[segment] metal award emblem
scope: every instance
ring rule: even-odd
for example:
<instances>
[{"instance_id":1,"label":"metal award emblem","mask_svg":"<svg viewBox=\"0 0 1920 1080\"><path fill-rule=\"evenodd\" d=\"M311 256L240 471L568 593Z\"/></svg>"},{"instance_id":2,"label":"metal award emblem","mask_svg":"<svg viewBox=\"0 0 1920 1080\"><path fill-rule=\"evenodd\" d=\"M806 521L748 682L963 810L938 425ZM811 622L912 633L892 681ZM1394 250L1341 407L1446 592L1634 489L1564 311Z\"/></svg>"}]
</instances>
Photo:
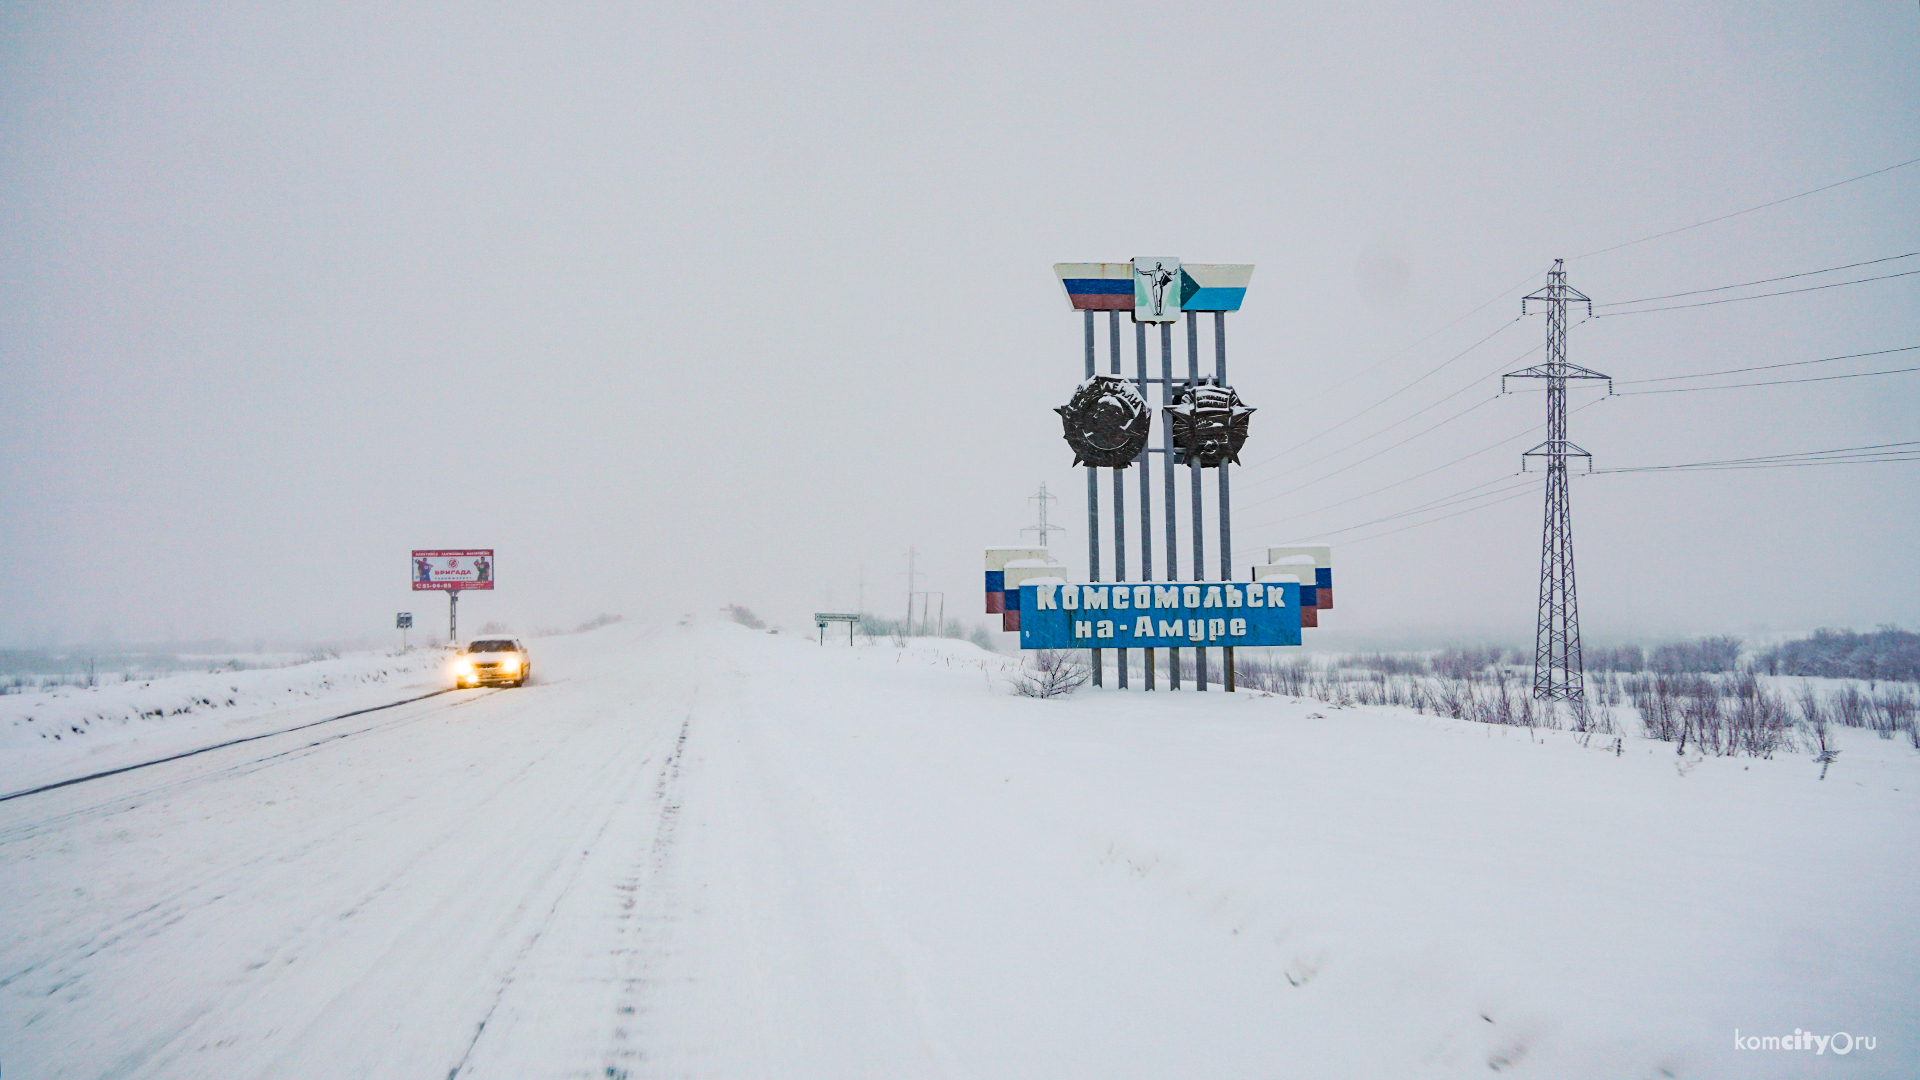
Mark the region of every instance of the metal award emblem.
<instances>
[{"instance_id":1,"label":"metal award emblem","mask_svg":"<svg viewBox=\"0 0 1920 1080\"><path fill-rule=\"evenodd\" d=\"M1067 405L1056 409L1063 419L1066 440L1076 455L1074 464L1123 469L1138 457L1146 445L1151 425L1151 409L1132 384L1118 375L1096 375L1081 385Z\"/></svg>"},{"instance_id":2,"label":"metal award emblem","mask_svg":"<svg viewBox=\"0 0 1920 1080\"><path fill-rule=\"evenodd\" d=\"M1213 379L1204 378L1184 387L1175 398L1175 404L1165 408L1175 449L1174 460L1176 464L1218 467L1224 462L1240 463L1238 455L1247 437L1252 408L1244 405L1232 388L1220 385Z\"/></svg>"}]
</instances>

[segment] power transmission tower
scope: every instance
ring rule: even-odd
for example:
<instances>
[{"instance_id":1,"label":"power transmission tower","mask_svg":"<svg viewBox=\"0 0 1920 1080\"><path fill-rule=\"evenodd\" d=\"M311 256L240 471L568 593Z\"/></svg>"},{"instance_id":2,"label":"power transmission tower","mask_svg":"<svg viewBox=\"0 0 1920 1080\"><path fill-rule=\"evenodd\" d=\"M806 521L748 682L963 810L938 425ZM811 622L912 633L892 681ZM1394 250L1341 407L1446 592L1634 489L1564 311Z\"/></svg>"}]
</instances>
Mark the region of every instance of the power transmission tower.
<instances>
[{"instance_id":1,"label":"power transmission tower","mask_svg":"<svg viewBox=\"0 0 1920 1080\"><path fill-rule=\"evenodd\" d=\"M1579 627L1567 466L1568 457L1585 457L1590 471L1592 455L1567 439L1566 383L1575 379L1608 379L1611 392L1610 377L1566 361L1566 308L1569 301L1586 303L1591 317L1591 299L1567 285L1563 260L1556 259L1545 288L1523 298L1523 316L1529 301L1545 303L1547 314L1546 362L1502 377L1504 391L1506 378L1538 378L1546 380L1548 412L1547 440L1523 454L1523 472L1528 457L1545 457L1548 469L1538 605L1533 695L1534 699L1578 701L1584 699L1584 676Z\"/></svg>"},{"instance_id":2,"label":"power transmission tower","mask_svg":"<svg viewBox=\"0 0 1920 1080\"><path fill-rule=\"evenodd\" d=\"M1022 528L1021 533L1032 531L1037 532L1039 545L1043 548L1048 547L1048 536L1051 531L1065 531L1063 527L1048 524L1048 503L1054 501L1059 497L1049 495L1044 481L1035 496L1029 497L1029 501L1038 501L1038 525Z\"/></svg>"}]
</instances>

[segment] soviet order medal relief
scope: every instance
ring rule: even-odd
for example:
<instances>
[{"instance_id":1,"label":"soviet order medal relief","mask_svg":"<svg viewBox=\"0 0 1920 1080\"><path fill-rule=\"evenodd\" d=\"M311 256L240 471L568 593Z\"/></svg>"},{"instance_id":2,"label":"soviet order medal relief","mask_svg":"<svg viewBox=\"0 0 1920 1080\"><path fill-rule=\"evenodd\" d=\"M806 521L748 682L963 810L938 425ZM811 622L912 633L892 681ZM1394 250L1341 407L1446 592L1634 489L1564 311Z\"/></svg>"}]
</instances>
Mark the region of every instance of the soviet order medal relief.
<instances>
[{"instance_id":1,"label":"soviet order medal relief","mask_svg":"<svg viewBox=\"0 0 1920 1080\"><path fill-rule=\"evenodd\" d=\"M1056 409L1063 419L1066 441L1076 454L1074 464L1123 469L1141 455L1150 433L1151 411L1145 400L1130 382L1117 375L1096 375L1079 387L1068 405Z\"/></svg>"},{"instance_id":2,"label":"soviet order medal relief","mask_svg":"<svg viewBox=\"0 0 1920 1080\"><path fill-rule=\"evenodd\" d=\"M1216 380L1204 378L1181 389L1174 405L1165 408L1175 448L1174 464L1191 464L1209 468L1219 467L1224 461L1240 464L1238 455L1247 437L1252 408L1244 405L1232 388L1215 384Z\"/></svg>"}]
</instances>

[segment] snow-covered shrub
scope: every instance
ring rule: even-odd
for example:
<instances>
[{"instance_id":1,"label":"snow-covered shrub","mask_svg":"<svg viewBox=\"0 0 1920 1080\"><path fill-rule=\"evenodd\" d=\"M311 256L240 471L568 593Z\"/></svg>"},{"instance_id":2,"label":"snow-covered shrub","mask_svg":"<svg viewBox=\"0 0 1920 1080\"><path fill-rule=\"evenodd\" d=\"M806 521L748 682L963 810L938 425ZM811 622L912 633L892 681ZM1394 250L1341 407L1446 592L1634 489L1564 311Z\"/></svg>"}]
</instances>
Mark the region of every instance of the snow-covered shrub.
<instances>
[{"instance_id":1,"label":"snow-covered shrub","mask_svg":"<svg viewBox=\"0 0 1920 1080\"><path fill-rule=\"evenodd\" d=\"M1012 689L1017 695L1038 698L1050 698L1071 693L1086 683L1090 677L1090 670L1080 659L1077 651L1055 650L1037 650L1029 653L1020 667L1011 678Z\"/></svg>"}]
</instances>

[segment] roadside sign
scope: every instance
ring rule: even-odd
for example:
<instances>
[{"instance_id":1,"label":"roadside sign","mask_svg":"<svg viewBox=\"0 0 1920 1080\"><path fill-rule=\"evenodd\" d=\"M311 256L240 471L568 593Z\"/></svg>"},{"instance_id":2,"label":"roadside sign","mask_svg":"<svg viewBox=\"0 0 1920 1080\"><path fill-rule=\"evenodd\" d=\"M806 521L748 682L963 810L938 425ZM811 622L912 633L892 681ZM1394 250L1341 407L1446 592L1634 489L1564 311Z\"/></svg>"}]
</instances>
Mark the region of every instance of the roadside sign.
<instances>
[{"instance_id":1,"label":"roadside sign","mask_svg":"<svg viewBox=\"0 0 1920 1080\"><path fill-rule=\"evenodd\" d=\"M413 617L411 612L403 612L397 614L396 621L396 628L407 629L413 625Z\"/></svg>"},{"instance_id":2,"label":"roadside sign","mask_svg":"<svg viewBox=\"0 0 1920 1080\"><path fill-rule=\"evenodd\" d=\"M854 627L863 616L853 613L816 613L814 617L821 636L820 641L824 645L824 629L829 623L840 622L848 624L849 642L850 647L854 642Z\"/></svg>"},{"instance_id":3,"label":"roadside sign","mask_svg":"<svg viewBox=\"0 0 1920 1080\"><path fill-rule=\"evenodd\" d=\"M1023 584L1019 587L1021 648L1025 649L1106 648L1169 648L1223 646L1289 646L1301 644L1300 583L1288 580L1255 582L1223 581L1060 584Z\"/></svg>"},{"instance_id":4,"label":"roadside sign","mask_svg":"<svg viewBox=\"0 0 1920 1080\"><path fill-rule=\"evenodd\" d=\"M476 589L491 590L494 586L494 549L417 549L412 551L411 587L415 590L459 590Z\"/></svg>"}]
</instances>

